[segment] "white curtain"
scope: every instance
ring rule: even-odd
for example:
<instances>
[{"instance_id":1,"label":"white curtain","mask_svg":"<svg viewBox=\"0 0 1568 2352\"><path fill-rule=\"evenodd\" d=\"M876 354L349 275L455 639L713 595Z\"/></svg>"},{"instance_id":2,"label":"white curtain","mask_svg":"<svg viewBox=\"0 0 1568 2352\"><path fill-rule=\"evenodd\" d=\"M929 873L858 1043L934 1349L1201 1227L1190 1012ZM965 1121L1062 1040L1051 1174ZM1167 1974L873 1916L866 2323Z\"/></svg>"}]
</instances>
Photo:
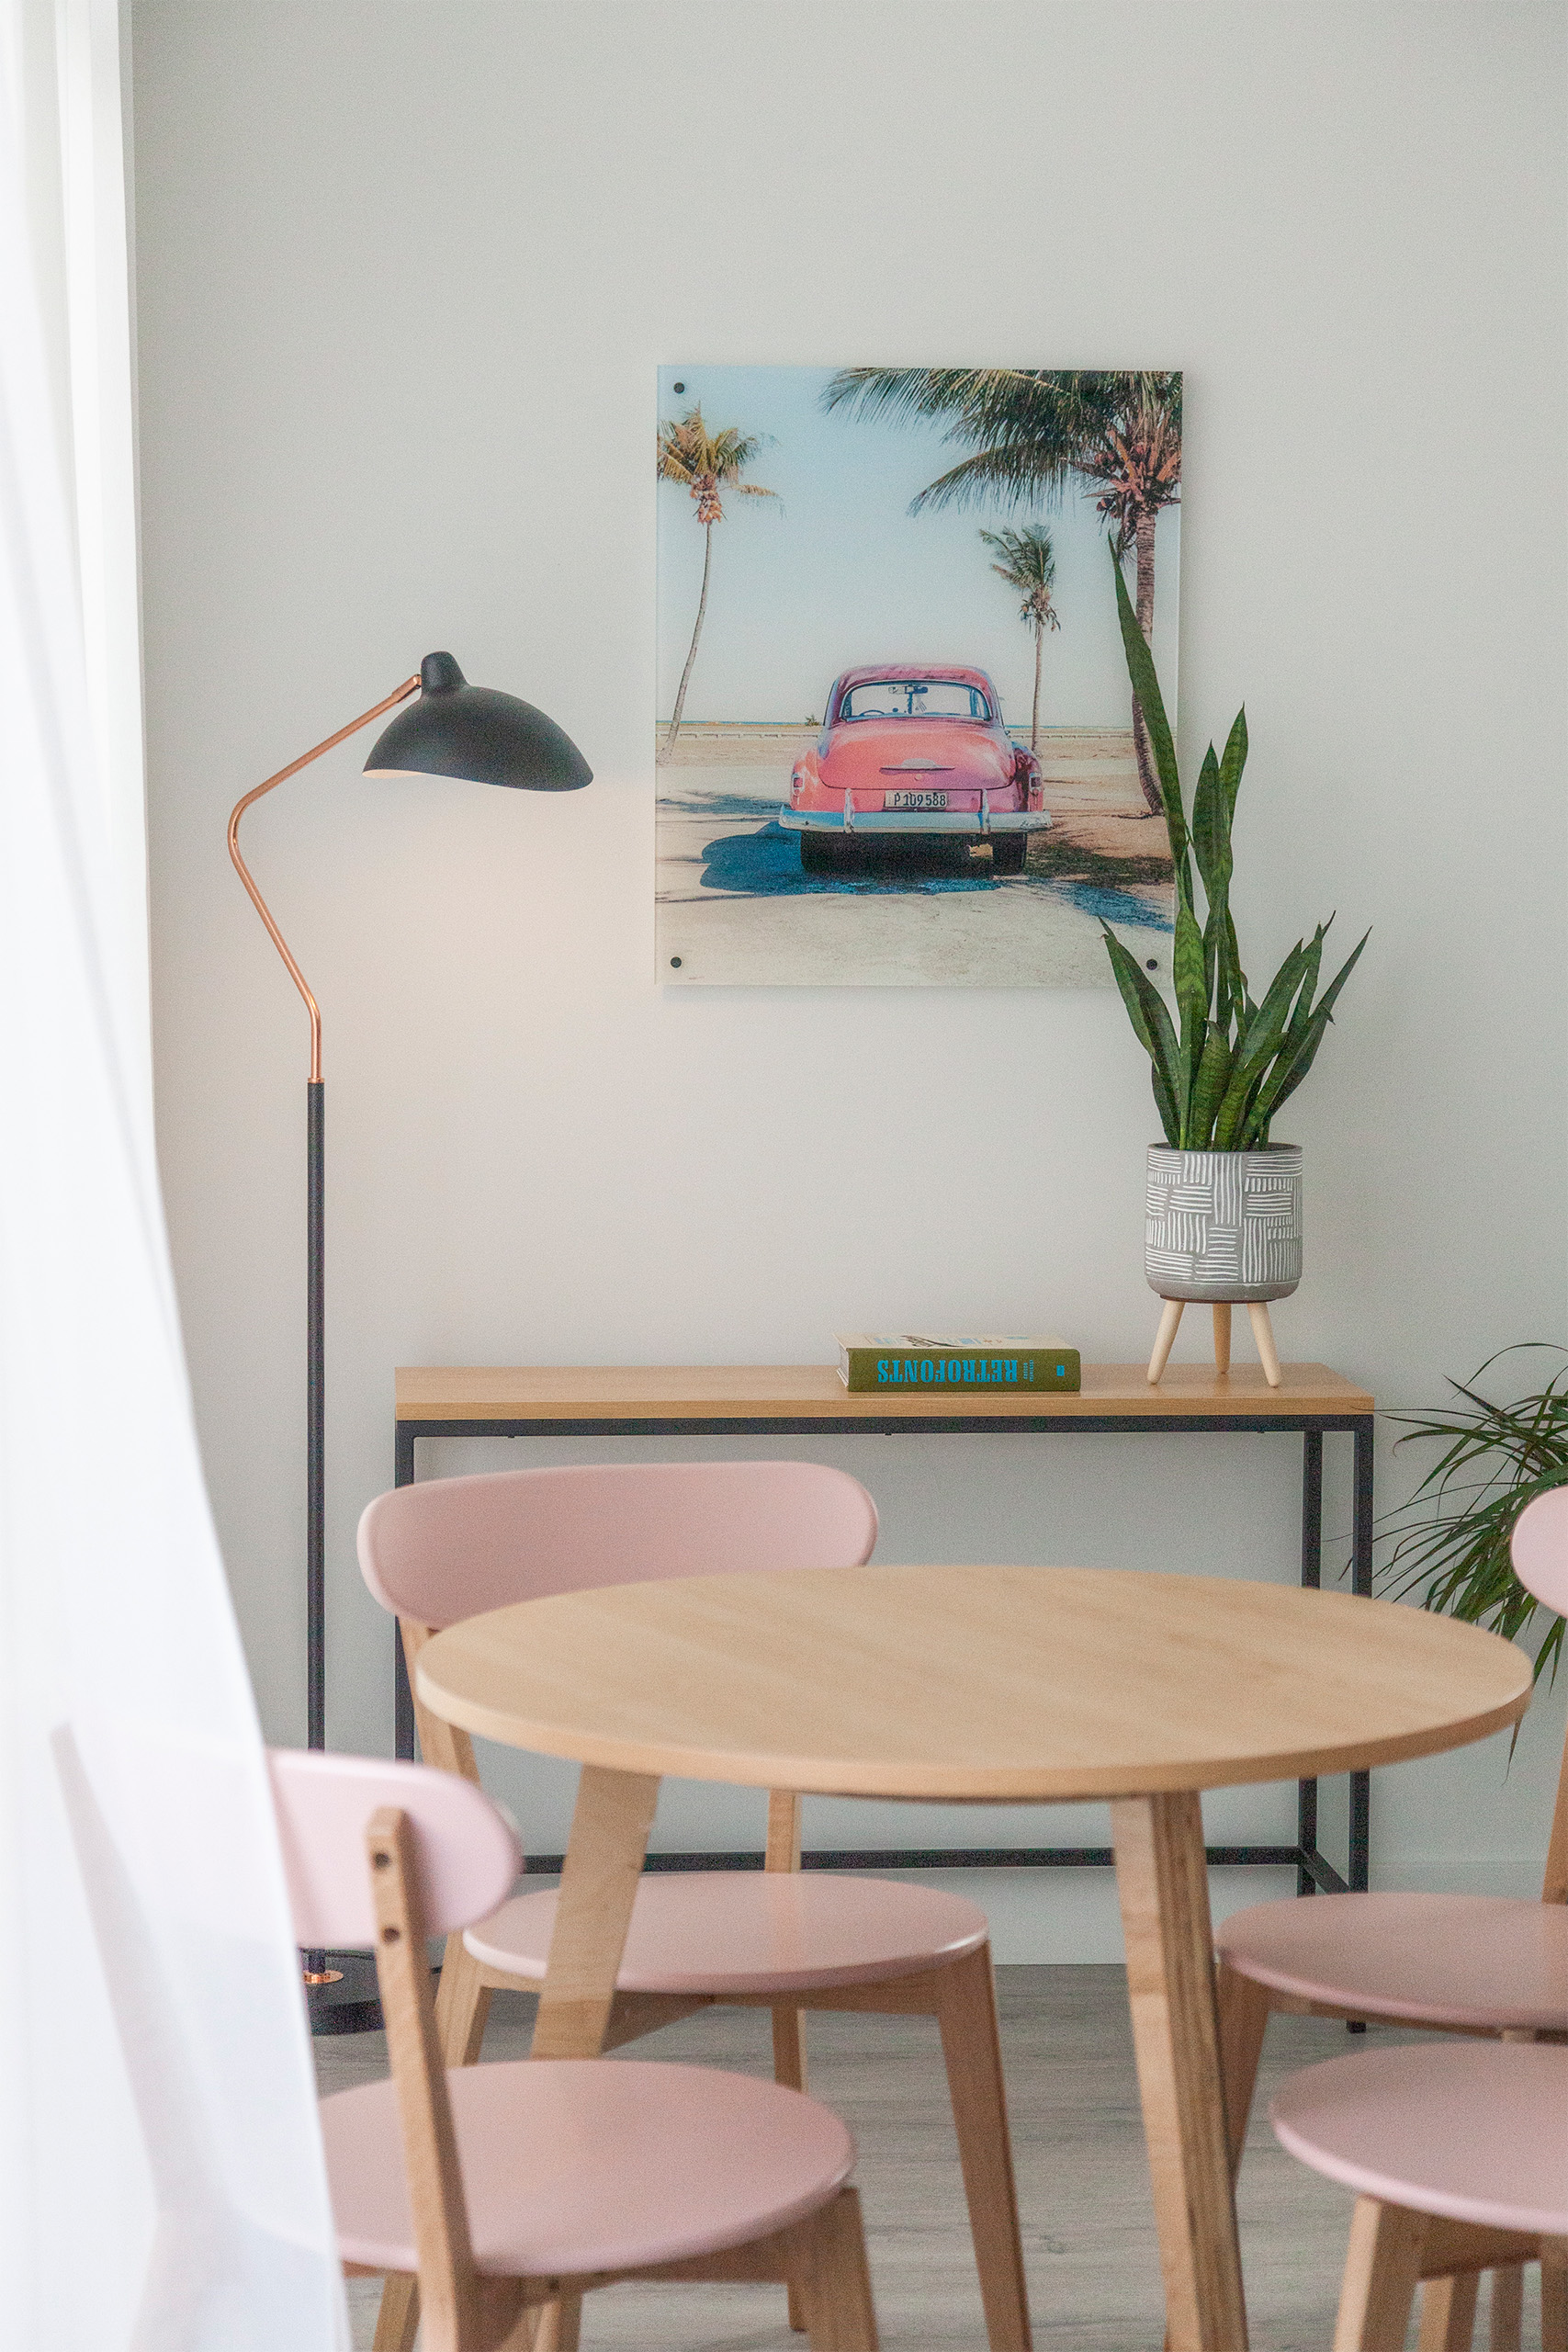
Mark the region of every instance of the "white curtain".
<instances>
[{"instance_id":1,"label":"white curtain","mask_svg":"<svg viewBox=\"0 0 1568 2352\"><path fill-rule=\"evenodd\" d=\"M132 481L130 318L122 172L118 29L111 0L0 0L0 2336L24 2352L326 2352L347 2340L314 2111L310 2054L256 1721L200 1474L152 1149Z\"/></svg>"}]
</instances>

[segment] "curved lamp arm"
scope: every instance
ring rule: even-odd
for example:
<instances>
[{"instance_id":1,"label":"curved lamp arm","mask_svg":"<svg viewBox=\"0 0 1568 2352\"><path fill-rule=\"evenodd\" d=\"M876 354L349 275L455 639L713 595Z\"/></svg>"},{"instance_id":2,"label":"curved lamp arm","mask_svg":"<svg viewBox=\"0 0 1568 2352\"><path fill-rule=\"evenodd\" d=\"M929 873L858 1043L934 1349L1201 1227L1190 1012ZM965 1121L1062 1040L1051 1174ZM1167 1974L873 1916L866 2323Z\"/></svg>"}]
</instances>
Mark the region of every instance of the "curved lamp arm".
<instances>
[{"instance_id":1,"label":"curved lamp arm","mask_svg":"<svg viewBox=\"0 0 1568 2352\"><path fill-rule=\"evenodd\" d=\"M243 814L253 803L421 688L421 676L415 673L378 704L241 797L230 816L227 834L230 855L241 879L305 1004L310 1017L311 1048L310 1082L321 1080L321 1021L316 1001L240 853L237 831Z\"/></svg>"}]
</instances>

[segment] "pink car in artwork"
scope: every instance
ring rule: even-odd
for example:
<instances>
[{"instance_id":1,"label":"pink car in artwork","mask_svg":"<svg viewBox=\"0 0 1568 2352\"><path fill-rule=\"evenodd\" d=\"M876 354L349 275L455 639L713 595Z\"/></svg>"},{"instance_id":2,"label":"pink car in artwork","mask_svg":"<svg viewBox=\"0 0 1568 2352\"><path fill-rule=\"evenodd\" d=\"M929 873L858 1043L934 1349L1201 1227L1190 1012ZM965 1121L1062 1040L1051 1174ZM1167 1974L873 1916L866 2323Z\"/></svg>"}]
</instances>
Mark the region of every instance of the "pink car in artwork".
<instances>
[{"instance_id":1,"label":"pink car in artwork","mask_svg":"<svg viewBox=\"0 0 1568 2352\"><path fill-rule=\"evenodd\" d=\"M831 687L820 739L795 764L780 824L799 835L802 863L808 872L840 871L894 841L951 836L975 848L988 841L993 872L1021 874L1030 833L1050 828L1038 763L1029 752L1015 745L1002 724L997 691L986 673L959 664L864 665L844 672Z\"/></svg>"}]
</instances>

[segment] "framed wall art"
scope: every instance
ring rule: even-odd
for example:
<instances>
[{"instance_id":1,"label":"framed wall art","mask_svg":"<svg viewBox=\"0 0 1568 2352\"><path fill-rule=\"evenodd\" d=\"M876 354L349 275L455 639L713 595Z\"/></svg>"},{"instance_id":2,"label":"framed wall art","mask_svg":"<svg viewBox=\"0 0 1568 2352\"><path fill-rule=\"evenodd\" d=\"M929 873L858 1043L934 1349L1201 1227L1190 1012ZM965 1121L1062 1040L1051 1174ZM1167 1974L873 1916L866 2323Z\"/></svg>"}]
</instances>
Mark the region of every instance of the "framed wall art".
<instances>
[{"instance_id":1,"label":"framed wall art","mask_svg":"<svg viewBox=\"0 0 1568 2352\"><path fill-rule=\"evenodd\" d=\"M1120 638L1111 560L1120 560L1174 719L1177 694L1181 420L1179 373L677 365L659 371L658 949L660 978L671 985L1111 986L1101 925L1111 925L1156 978L1168 975L1174 905L1168 839Z\"/></svg>"}]
</instances>

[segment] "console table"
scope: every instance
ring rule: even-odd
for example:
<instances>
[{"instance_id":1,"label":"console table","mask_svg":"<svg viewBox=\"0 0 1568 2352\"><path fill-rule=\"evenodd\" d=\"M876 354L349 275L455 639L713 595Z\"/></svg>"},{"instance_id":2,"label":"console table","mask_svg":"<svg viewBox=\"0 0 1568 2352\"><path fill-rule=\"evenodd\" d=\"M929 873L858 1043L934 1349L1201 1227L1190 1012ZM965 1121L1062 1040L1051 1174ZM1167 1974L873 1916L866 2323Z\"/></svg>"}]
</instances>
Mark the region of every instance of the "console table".
<instances>
[{"instance_id":1,"label":"console table","mask_svg":"<svg viewBox=\"0 0 1568 2352\"><path fill-rule=\"evenodd\" d=\"M1236 1365L1222 1376L1206 1365L1169 1365L1159 1386L1149 1385L1145 1365L1085 1365L1078 1393L1000 1396L985 1394L850 1394L832 1365L399 1368L396 1376L396 1485L412 1483L421 1437L701 1436L999 1433L1022 1435L1298 1433L1302 1439L1301 1584L1321 1585L1323 1442L1325 1434L1348 1434L1353 1443L1352 1587L1357 1595L1371 1594L1373 1512L1373 1396L1325 1365L1285 1364L1279 1388L1269 1387L1258 1366ZM1318 1851L1317 1780L1299 1783L1296 1843L1209 1848L1212 1864L1295 1867L1299 1892L1363 1890L1369 1882L1370 1775L1350 1774L1348 1875L1343 1875ZM1112 1867L1110 1847L833 1850L804 1855L805 1868ZM400 1638L395 1635L396 1744L399 1757L413 1755L415 1725ZM649 1855L649 1869L761 1867L761 1853ZM558 1871L560 1857L533 1856L532 1871Z\"/></svg>"}]
</instances>

